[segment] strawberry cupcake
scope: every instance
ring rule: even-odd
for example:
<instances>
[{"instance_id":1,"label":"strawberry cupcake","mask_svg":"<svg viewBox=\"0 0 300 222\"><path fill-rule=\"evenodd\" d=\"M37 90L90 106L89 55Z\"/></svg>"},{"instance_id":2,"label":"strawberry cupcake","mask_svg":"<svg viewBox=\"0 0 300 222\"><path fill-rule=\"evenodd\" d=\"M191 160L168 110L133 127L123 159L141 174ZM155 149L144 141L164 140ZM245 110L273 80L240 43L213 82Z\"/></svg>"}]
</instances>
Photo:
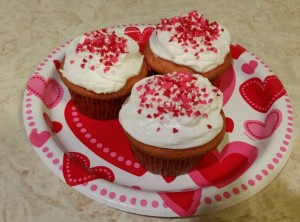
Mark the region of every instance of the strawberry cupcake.
<instances>
[{"instance_id":1,"label":"strawberry cupcake","mask_svg":"<svg viewBox=\"0 0 300 222\"><path fill-rule=\"evenodd\" d=\"M177 176L186 173L193 168L202 157L211 150L217 147L224 137L225 131L225 118L222 109L223 96L221 91L215 87L205 78L200 75L181 72L162 75L154 75L143 79L135 84L132 90L130 97L126 100L119 113L119 120L131 146L131 149L135 157L148 171L165 176Z\"/></svg>"},{"instance_id":2,"label":"strawberry cupcake","mask_svg":"<svg viewBox=\"0 0 300 222\"><path fill-rule=\"evenodd\" d=\"M146 45L144 53L148 65L156 72L162 74L167 73L171 73L175 71L184 71L192 74L196 73L208 78L211 82L215 81L218 77L224 73L231 63L230 42L230 35L227 29L216 22L211 22L206 19L196 11L193 11L184 16L176 16L170 19L166 18L162 19L160 23L156 25L156 27L149 39L149 41Z\"/></svg>"},{"instance_id":3,"label":"strawberry cupcake","mask_svg":"<svg viewBox=\"0 0 300 222\"><path fill-rule=\"evenodd\" d=\"M128 37L114 32L107 29L101 29L83 35L76 38L71 42L63 59L59 72L62 80L69 90L71 97L76 108L83 114L91 118L101 120L117 119L119 111L123 103L130 93L133 85L138 81L147 76L148 71L144 57L139 51L139 46L135 41Z\"/></svg>"}]
</instances>

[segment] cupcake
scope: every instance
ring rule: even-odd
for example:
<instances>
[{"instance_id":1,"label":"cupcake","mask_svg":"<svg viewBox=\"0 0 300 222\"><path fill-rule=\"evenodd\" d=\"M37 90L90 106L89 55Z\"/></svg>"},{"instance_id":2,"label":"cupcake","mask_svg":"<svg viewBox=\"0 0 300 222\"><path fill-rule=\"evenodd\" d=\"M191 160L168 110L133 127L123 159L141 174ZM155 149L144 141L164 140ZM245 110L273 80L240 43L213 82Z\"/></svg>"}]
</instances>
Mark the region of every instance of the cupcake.
<instances>
[{"instance_id":1,"label":"cupcake","mask_svg":"<svg viewBox=\"0 0 300 222\"><path fill-rule=\"evenodd\" d=\"M138 81L147 76L148 71L144 56L140 54L138 45L135 41L128 37L114 32L107 29L102 29L85 34L74 39L70 44L64 57L59 71L61 79L68 89L75 107L84 115L94 119L102 120L117 119L120 108L130 93L133 85Z\"/></svg>"},{"instance_id":2,"label":"cupcake","mask_svg":"<svg viewBox=\"0 0 300 222\"><path fill-rule=\"evenodd\" d=\"M230 42L230 35L227 29L216 22L211 22L206 19L196 11L192 11L185 16L176 16L170 19L166 18L162 19L150 36L149 40L145 47L144 55L149 66L156 72L161 74L170 73L177 71L184 71L192 74L196 73L208 78L211 82L215 81L218 77L224 73L231 63Z\"/></svg>"},{"instance_id":3,"label":"cupcake","mask_svg":"<svg viewBox=\"0 0 300 222\"><path fill-rule=\"evenodd\" d=\"M173 74L156 75L150 76L141 80L134 85L130 96L125 102L120 111L119 116L119 120L129 141L133 155L142 166L152 173L167 176L177 176L186 173L193 168L202 157L208 152L217 147L224 137L225 131L225 118L222 109L223 95L221 91L210 83L207 78L201 76L201 75L182 72L171 73Z\"/></svg>"}]
</instances>

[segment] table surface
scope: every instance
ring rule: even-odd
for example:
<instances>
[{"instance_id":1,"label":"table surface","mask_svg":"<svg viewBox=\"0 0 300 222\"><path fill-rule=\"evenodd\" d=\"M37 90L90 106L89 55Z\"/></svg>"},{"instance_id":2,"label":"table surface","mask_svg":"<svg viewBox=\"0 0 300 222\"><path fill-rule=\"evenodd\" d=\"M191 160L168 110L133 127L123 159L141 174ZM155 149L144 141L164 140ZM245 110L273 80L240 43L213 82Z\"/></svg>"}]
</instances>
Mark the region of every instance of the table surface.
<instances>
[{"instance_id":1,"label":"table surface","mask_svg":"<svg viewBox=\"0 0 300 222\"><path fill-rule=\"evenodd\" d=\"M51 221L77 222L82 221L145 221L259 221L300 221L300 213L299 209L300 201L300 143L299 136L295 136L294 147L289 160L281 173L262 191L250 198L236 205L212 214L188 218L156 218L137 215L114 209L94 201L79 193L67 185L52 173L40 159L30 144L24 128L22 116L22 98L26 84L33 71L44 57L60 44L87 31L114 25L134 23L157 23L161 17L170 17L188 12L195 9L204 13L206 17L218 21L230 30L233 41L240 44L264 60L272 69L282 82L292 102L295 119L295 133L299 132L300 118L297 111L300 107L299 87L300 81L300 0L274 1L270 0L262 1L258 0L250 1L202 1L190 0L186 1L156 0L152 1L116 0L94 1L64 0L41 1L35 0L7 1L1 0L0 15L0 73L0 102L1 106L0 121L0 221L28 221L33 222L42 221L46 222Z\"/></svg>"}]
</instances>

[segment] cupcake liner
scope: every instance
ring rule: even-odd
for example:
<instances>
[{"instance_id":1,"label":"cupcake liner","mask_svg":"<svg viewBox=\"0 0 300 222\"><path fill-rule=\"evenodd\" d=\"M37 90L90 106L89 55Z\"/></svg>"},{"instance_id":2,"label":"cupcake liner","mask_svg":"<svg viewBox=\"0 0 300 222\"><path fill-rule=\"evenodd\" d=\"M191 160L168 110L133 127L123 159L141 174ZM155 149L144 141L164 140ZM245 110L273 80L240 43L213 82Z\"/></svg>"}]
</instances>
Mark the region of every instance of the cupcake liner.
<instances>
[{"instance_id":1,"label":"cupcake liner","mask_svg":"<svg viewBox=\"0 0 300 222\"><path fill-rule=\"evenodd\" d=\"M214 149L216 149L223 139L225 134L226 128L225 115L222 109L221 114L224 122L223 126L221 130L216 137L207 143L196 147L183 149L171 149L149 145L143 143L134 138L129 134L125 130L124 132L127 138L131 148L132 153L138 162L146 169L154 174L158 174L164 176L177 176L188 173L190 171L191 171L206 154Z\"/></svg>"},{"instance_id":2,"label":"cupcake liner","mask_svg":"<svg viewBox=\"0 0 300 222\"><path fill-rule=\"evenodd\" d=\"M120 110L124 102L127 98L129 96L124 96L119 98L107 100L88 97L86 96L69 89L70 94L74 104L78 111L82 114L88 117L99 120L106 120L117 119L119 114L119 110Z\"/></svg>"},{"instance_id":3,"label":"cupcake liner","mask_svg":"<svg viewBox=\"0 0 300 222\"><path fill-rule=\"evenodd\" d=\"M171 159L155 157L141 151L132 144L131 145L131 150L134 156L139 163L146 169L150 172L164 176L178 176L186 173L195 167L198 162L199 161L200 161L203 155L199 156L196 156L192 158L176 159Z\"/></svg>"}]
</instances>

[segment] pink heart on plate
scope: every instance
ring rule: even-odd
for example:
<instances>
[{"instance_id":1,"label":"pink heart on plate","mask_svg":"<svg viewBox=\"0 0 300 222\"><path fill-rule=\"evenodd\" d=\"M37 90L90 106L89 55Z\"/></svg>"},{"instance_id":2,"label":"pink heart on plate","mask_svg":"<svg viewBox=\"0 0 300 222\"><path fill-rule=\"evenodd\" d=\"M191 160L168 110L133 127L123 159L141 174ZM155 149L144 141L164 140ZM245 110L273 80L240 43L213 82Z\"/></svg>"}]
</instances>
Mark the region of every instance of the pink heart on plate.
<instances>
[{"instance_id":1,"label":"pink heart on plate","mask_svg":"<svg viewBox=\"0 0 300 222\"><path fill-rule=\"evenodd\" d=\"M189 171L189 175L194 182L201 187L214 186L218 188L221 188L231 183L241 176L253 163L256 159L258 155L258 150L256 147L244 142L239 141L235 141L227 144L220 152L216 149L206 154L203 158L198 164L195 169L190 172Z\"/></svg>"},{"instance_id":2,"label":"pink heart on plate","mask_svg":"<svg viewBox=\"0 0 300 222\"><path fill-rule=\"evenodd\" d=\"M200 188L199 190L191 191L187 191L171 193L158 193L162 199L163 199L165 204L178 215L182 217L193 216L195 213L200 204L200 200L202 195L202 191Z\"/></svg>"},{"instance_id":3,"label":"pink heart on plate","mask_svg":"<svg viewBox=\"0 0 300 222\"><path fill-rule=\"evenodd\" d=\"M249 120L245 121L244 126L245 129L248 134L254 138L260 140L270 137L277 129L280 125L282 121L282 114L280 110L276 109L274 109L269 112L266 116L264 122L257 120Z\"/></svg>"},{"instance_id":4,"label":"pink heart on plate","mask_svg":"<svg viewBox=\"0 0 300 222\"><path fill-rule=\"evenodd\" d=\"M61 100L63 96L64 92L62 86L58 83L56 79L52 78L50 78L46 81L44 77L39 75L33 75L29 80L27 86L27 90L32 93L43 101L44 104L50 109L54 108Z\"/></svg>"},{"instance_id":5,"label":"pink heart on plate","mask_svg":"<svg viewBox=\"0 0 300 222\"><path fill-rule=\"evenodd\" d=\"M255 70L258 65L258 62L254 60L250 60L249 63L244 63L241 68L244 73L249 74L249 75L254 73Z\"/></svg>"},{"instance_id":6,"label":"pink heart on plate","mask_svg":"<svg viewBox=\"0 0 300 222\"><path fill-rule=\"evenodd\" d=\"M43 131L39 133L38 134L37 130L32 130L32 131L29 136L29 140L31 141L32 145L33 145L40 148L42 146L47 142L51 135L50 132L46 131Z\"/></svg>"}]
</instances>

